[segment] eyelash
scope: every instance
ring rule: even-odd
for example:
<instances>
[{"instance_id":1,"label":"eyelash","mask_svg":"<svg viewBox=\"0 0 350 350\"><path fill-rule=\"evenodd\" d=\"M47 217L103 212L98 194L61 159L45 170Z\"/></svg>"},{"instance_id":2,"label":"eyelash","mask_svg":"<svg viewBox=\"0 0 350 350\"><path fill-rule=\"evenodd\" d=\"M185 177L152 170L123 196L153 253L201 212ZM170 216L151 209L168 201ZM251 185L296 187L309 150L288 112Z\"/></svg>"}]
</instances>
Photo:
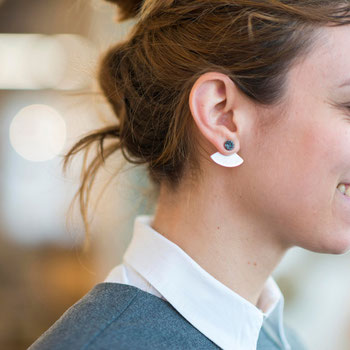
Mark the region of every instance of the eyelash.
<instances>
[{"instance_id":1,"label":"eyelash","mask_svg":"<svg viewBox=\"0 0 350 350\"><path fill-rule=\"evenodd\" d=\"M350 111L350 104L341 104L340 107L343 108L344 108L348 111Z\"/></svg>"},{"instance_id":2,"label":"eyelash","mask_svg":"<svg viewBox=\"0 0 350 350\"><path fill-rule=\"evenodd\" d=\"M346 113L348 119L350 110L350 104L346 103L331 103L329 104L335 108L335 109L342 110L343 110L345 114Z\"/></svg>"}]
</instances>

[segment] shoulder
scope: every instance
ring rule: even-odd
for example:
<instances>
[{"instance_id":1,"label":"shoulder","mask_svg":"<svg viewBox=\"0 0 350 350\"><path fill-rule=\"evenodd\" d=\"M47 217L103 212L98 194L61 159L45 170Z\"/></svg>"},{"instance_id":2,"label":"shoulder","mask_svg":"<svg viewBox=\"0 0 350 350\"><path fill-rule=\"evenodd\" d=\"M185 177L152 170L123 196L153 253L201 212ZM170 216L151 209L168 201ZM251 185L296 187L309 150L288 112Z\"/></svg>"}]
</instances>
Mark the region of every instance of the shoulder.
<instances>
[{"instance_id":1,"label":"shoulder","mask_svg":"<svg viewBox=\"0 0 350 350\"><path fill-rule=\"evenodd\" d=\"M65 312L57 321L30 346L27 350L61 350L77 349L85 350L113 348L122 349L160 349L164 348L173 349L181 347L192 348L215 349L219 348L195 328L184 318L166 301L154 295L143 291L136 287L125 284L104 282L96 285L85 295Z\"/></svg>"},{"instance_id":2,"label":"shoulder","mask_svg":"<svg viewBox=\"0 0 350 350\"><path fill-rule=\"evenodd\" d=\"M79 349L88 348L88 344L108 327L114 321L120 317L136 297L139 290L125 284L99 283L92 288L89 292L63 313L61 317L29 347L30 350L45 349Z\"/></svg>"}]
</instances>

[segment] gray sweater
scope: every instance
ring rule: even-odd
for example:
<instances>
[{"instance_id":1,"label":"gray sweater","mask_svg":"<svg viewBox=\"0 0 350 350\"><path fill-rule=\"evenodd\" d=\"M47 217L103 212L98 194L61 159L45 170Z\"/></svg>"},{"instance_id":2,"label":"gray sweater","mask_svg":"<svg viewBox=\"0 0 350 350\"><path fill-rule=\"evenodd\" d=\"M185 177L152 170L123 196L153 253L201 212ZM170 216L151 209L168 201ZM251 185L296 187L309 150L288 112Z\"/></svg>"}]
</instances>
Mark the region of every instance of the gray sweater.
<instances>
[{"instance_id":1,"label":"gray sweater","mask_svg":"<svg viewBox=\"0 0 350 350\"><path fill-rule=\"evenodd\" d=\"M28 348L28 350L107 350L118 349L122 350L163 349L221 349L188 322L170 303L154 295L133 286L125 284L104 282L96 284L89 292L63 313L61 317ZM258 341L257 350L280 350L279 346L266 334L262 327ZM285 324L285 334L293 350L306 350L294 330Z\"/></svg>"}]
</instances>

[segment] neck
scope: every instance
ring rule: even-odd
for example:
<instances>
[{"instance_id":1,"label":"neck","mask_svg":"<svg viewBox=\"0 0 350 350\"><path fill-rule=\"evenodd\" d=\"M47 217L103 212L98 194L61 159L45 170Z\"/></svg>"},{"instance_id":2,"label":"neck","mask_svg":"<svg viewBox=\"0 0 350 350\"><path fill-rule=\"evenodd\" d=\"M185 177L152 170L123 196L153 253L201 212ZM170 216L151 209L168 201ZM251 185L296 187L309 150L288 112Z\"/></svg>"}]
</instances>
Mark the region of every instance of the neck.
<instances>
[{"instance_id":1,"label":"neck","mask_svg":"<svg viewBox=\"0 0 350 350\"><path fill-rule=\"evenodd\" d=\"M256 217L251 210L245 210L241 194L231 192L229 197L221 181L216 181L215 185L195 187L191 185L175 194L168 192L163 186L161 188L154 219L151 225L158 232L176 244L182 249L205 270L215 278L232 290L259 308L259 297L268 278L284 255L287 248L277 239L278 235L273 233L273 230Z\"/></svg>"}]
</instances>

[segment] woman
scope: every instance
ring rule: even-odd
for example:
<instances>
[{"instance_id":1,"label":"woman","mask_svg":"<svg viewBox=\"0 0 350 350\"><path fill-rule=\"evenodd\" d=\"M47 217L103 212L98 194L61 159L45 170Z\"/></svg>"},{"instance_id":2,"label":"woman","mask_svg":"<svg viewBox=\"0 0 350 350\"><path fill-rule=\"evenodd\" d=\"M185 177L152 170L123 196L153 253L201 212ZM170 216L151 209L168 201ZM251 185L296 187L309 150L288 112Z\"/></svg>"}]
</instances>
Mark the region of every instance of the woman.
<instances>
[{"instance_id":1,"label":"woman","mask_svg":"<svg viewBox=\"0 0 350 350\"><path fill-rule=\"evenodd\" d=\"M63 314L61 318L32 345L31 349L227 349L243 350L264 349L305 349L299 335L283 323L283 296L271 274L289 249L296 246L318 253L343 254L350 249L350 105L350 28L349 1L333 0L159 0L129 1L115 0L122 10L120 20L137 17L137 22L126 40L109 49L101 61L99 73L100 86L114 111L119 123L96 132L83 139L66 155L66 159L94 141L109 138L117 139L92 164L85 176L80 195L84 194L85 185L103 163L103 154L110 155L120 149L127 160L135 164L146 164L150 178L160 189L155 215L140 215L135 220L133 236L122 263L114 268L106 278Z\"/></svg>"}]
</instances>

